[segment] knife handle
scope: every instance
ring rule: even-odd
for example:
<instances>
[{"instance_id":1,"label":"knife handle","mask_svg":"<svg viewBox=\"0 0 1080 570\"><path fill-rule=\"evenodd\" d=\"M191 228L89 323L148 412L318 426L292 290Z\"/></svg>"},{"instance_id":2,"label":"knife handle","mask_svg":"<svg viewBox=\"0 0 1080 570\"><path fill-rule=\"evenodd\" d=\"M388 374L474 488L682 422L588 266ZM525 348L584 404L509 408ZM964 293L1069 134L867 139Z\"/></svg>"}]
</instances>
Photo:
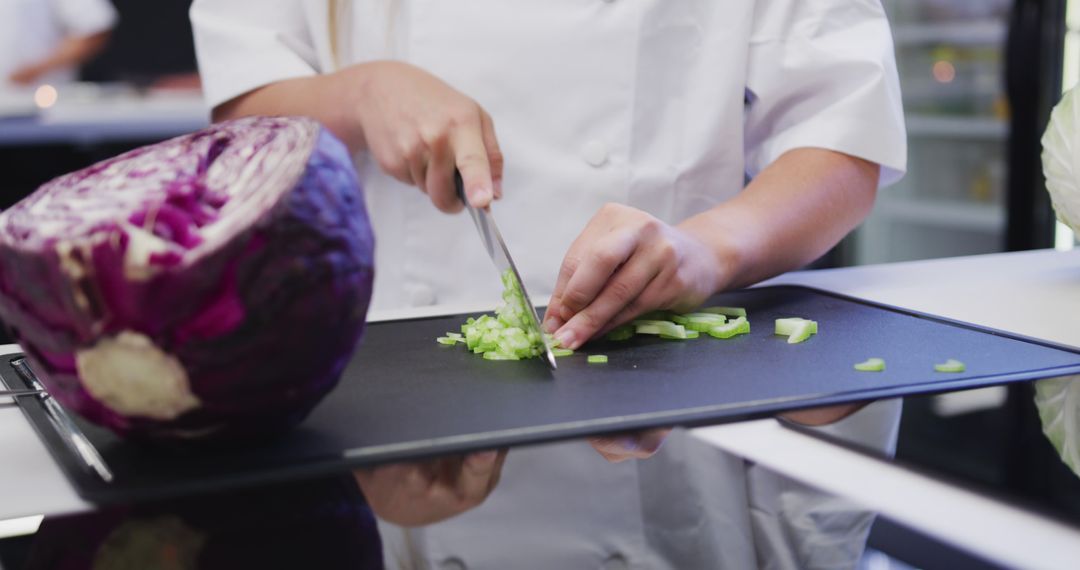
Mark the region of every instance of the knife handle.
<instances>
[{"instance_id":1,"label":"knife handle","mask_svg":"<svg viewBox=\"0 0 1080 570\"><path fill-rule=\"evenodd\" d=\"M459 170L455 168L454 175L454 184L457 197L462 201L465 206L469 206L464 190L464 186L462 177Z\"/></svg>"}]
</instances>

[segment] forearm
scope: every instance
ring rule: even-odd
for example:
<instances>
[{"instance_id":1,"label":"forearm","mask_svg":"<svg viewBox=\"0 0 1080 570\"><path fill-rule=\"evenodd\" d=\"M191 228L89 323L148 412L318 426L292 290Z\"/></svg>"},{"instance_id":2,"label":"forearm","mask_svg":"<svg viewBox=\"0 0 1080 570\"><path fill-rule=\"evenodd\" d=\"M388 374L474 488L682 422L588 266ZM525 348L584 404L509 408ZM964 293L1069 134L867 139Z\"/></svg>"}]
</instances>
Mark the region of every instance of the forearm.
<instances>
[{"instance_id":1,"label":"forearm","mask_svg":"<svg viewBox=\"0 0 1080 570\"><path fill-rule=\"evenodd\" d=\"M724 268L717 290L742 287L803 266L824 254L866 217L874 202L880 167L875 164L837 152L813 148L788 151L762 172L736 197L685 221L679 227L705 241L717 255L720 266Z\"/></svg>"},{"instance_id":2,"label":"forearm","mask_svg":"<svg viewBox=\"0 0 1080 570\"><path fill-rule=\"evenodd\" d=\"M99 53L106 46L111 32L105 31L95 34L66 38L46 58L35 65L45 72L61 68L81 65Z\"/></svg>"},{"instance_id":3,"label":"forearm","mask_svg":"<svg viewBox=\"0 0 1080 570\"><path fill-rule=\"evenodd\" d=\"M356 69L351 68L333 73L279 81L241 95L214 108L212 117L216 122L245 116L262 115L294 115L311 117L319 121L344 142L354 152L363 149L363 136L351 112L349 83L343 75L349 74L357 75Z\"/></svg>"}]
</instances>

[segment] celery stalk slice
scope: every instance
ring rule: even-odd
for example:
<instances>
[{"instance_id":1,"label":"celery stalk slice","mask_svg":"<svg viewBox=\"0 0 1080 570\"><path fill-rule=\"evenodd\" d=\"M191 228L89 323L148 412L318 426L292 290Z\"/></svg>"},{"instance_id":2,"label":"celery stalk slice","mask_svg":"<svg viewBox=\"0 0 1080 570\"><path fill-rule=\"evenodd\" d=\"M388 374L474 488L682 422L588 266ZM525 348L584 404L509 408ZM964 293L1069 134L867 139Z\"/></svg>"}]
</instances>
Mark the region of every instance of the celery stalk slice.
<instances>
[{"instance_id":1,"label":"celery stalk slice","mask_svg":"<svg viewBox=\"0 0 1080 570\"><path fill-rule=\"evenodd\" d=\"M950 358L945 363L939 363L934 365L934 370L938 372L951 373L961 373L965 371L966 367L964 363L958 360Z\"/></svg>"},{"instance_id":2,"label":"celery stalk slice","mask_svg":"<svg viewBox=\"0 0 1080 570\"><path fill-rule=\"evenodd\" d=\"M795 326L788 338L787 342L790 344L801 343L808 339L813 333L813 328L814 326L812 321L802 321Z\"/></svg>"},{"instance_id":3,"label":"celery stalk slice","mask_svg":"<svg viewBox=\"0 0 1080 570\"><path fill-rule=\"evenodd\" d=\"M800 323L807 322L811 323L811 334L817 334L818 329L818 325L816 321L811 320L798 317L791 317L787 318L779 318L775 320L775 335L790 336L799 327Z\"/></svg>"},{"instance_id":4,"label":"celery stalk slice","mask_svg":"<svg viewBox=\"0 0 1080 570\"><path fill-rule=\"evenodd\" d=\"M555 357L565 357L574 354L574 351L570 349L560 348L552 348L552 352Z\"/></svg>"},{"instance_id":5,"label":"celery stalk slice","mask_svg":"<svg viewBox=\"0 0 1080 570\"><path fill-rule=\"evenodd\" d=\"M589 355L587 358L587 362L591 364L606 364L608 361L608 357L605 355Z\"/></svg>"},{"instance_id":6,"label":"celery stalk slice","mask_svg":"<svg viewBox=\"0 0 1080 570\"><path fill-rule=\"evenodd\" d=\"M874 357L853 365L854 369L858 371L873 372L880 372L885 370L885 360Z\"/></svg>"},{"instance_id":7,"label":"celery stalk slice","mask_svg":"<svg viewBox=\"0 0 1080 570\"><path fill-rule=\"evenodd\" d=\"M627 340L633 337L635 333L634 326L632 325L622 325L612 330L605 335L605 339L613 341L622 341Z\"/></svg>"},{"instance_id":8,"label":"celery stalk slice","mask_svg":"<svg viewBox=\"0 0 1080 570\"><path fill-rule=\"evenodd\" d=\"M741 334L746 334L750 332L749 323L745 317L738 317L726 323L713 326L706 332L715 338L724 339L728 339Z\"/></svg>"},{"instance_id":9,"label":"celery stalk slice","mask_svg":"<svg viewBox=\"0 0 1080 570\"><path fill-rule=\"evenodd\" d=\"M711 307L706 307L699 310L699 312L721 314L730 317L746 317L747 315L745 308L737 307L715 306Z\"/></svg>"}]
</instances>

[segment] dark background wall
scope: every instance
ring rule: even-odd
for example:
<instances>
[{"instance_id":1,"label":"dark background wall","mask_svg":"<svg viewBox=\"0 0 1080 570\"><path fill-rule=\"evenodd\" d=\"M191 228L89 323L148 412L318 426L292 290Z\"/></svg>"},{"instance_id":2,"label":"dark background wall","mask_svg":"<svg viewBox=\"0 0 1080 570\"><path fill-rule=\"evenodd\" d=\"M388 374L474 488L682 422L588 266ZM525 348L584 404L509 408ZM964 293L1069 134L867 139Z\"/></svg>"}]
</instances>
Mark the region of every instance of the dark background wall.
<instances>
[{"instance_id":1,"label":"dark background wall","mask_svg":"<svg viewBox=\"0 0 1080 570\"><path fill-rule=\"evenodd\" d=\"M82 75L84 79L92 81L123 81L146 83L161 75L196 71L195 56L188 10L192 0L111 0L120 14L119 22L113 33L110 44L101 55L83 69Z\"/></svg>"}]
</instances>

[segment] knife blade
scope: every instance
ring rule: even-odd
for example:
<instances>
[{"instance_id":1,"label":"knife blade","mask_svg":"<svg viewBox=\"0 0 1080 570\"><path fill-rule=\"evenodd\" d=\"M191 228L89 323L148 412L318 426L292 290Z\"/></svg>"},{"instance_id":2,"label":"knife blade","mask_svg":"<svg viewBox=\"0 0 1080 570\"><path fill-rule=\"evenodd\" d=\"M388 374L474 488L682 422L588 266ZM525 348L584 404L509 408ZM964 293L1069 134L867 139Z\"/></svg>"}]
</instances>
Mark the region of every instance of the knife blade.
<instances>
[{"instance_id":1,"label":"knife blade","mask_svg":"<svg viewBox=\"0 0 1080 570\"><path fill-rule=\"evenodd\" d=\"M524 284L505 243L496 225L489 208L479 209L473 207L468 201L464 192L463 181L459 172L455 171L454 180L456 193L473 220L485 248L499 273L501 277L508 269L522 295L528 310L526 312L531 330L538 334L544 347L545 359L552 370L558 369L555 358L541 328L539 319L535 307L525 288Z\"/></svg>"}]
</instances>

